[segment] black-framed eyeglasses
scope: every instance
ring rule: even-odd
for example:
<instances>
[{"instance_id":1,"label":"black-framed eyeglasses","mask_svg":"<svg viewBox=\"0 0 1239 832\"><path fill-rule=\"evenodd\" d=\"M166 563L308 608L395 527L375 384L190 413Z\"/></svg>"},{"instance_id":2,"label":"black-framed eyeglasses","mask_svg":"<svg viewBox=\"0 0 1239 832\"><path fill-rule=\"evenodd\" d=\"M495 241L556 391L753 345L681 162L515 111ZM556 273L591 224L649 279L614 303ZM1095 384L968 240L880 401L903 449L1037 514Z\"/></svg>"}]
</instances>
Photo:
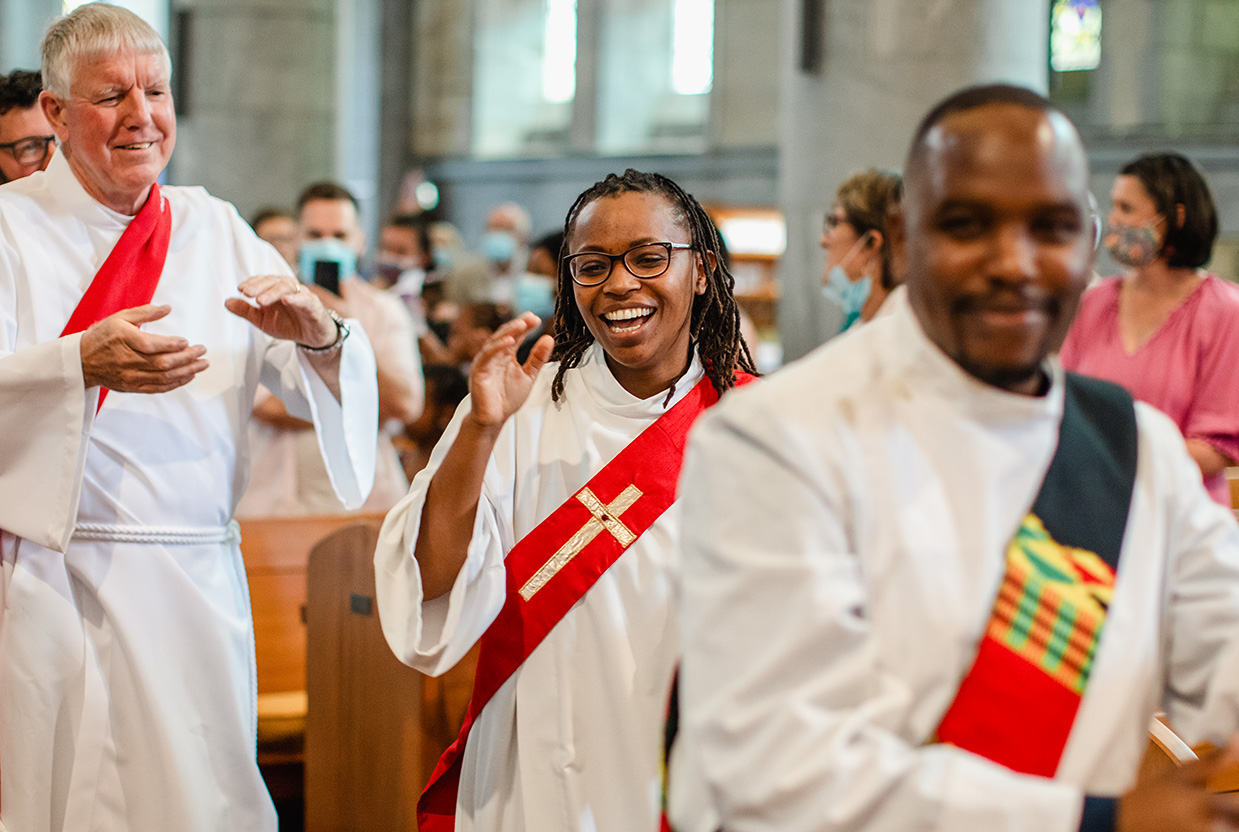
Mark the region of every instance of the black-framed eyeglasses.
<instances>
[{"instance_id":1,"label":"black-framed eyeglasses","mask_svg":"<svg viewBox=\"0 0 1239 832\"><path fill-rule=\"evenodd\" d=\"M646 279L658 277L668 271L673 251L694 249L694 245L665 242L656 242L636 246L621 254L613 255L600 252L584 252L569 256L566 260L567 267L573 281L584 288L599 285L608 279L616 262L622 260L628 271L636 277Z\"/></svg>"},{"instance_id":2,"label":"black-framed eyeglasses","mask_svg":"<svg viewBox=\"0 0 1239 832\"><path fill-rule=\"evenodd\" d=\"M17 140L13 142L0 144L0 148L8 152L17 163L25 165L40 163L46 158L51 144L56 136L34 136Z\"/></svg>"}]
</instances>

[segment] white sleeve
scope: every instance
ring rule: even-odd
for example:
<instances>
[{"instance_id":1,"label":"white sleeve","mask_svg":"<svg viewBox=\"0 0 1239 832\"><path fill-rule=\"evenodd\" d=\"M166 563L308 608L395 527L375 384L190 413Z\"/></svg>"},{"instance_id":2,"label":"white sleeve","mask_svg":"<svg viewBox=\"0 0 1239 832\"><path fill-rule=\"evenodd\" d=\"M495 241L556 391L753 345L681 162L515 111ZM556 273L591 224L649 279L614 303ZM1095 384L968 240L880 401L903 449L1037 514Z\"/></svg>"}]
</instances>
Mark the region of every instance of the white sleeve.
<instances>
[{"instance_id":1,"label":"white sleeve","mask_svg":"<svg viewBox=\"0 0 1239 832\"><path fill-rule=\"evenodd\" d=\"M848 457L841 438L831 459L809 459L794 436L760 437L746 426L776 422L751 408L707 414L691 437L681 484L683 547L680 623L684 653L680 674L680 732L673 751L669 813L673 826L682 832L829 832L921 829L960 832L1075 832L1080 822L1083 794L1073 785L1022 775L952 746L910 744L900 733L917 692L876 664L876 628L867 617L867 597L852 529L855 510L842 469Z\"/></svg>"},{"instance_id":2,"label":"white sleeve","mask_svg":"<svg viewBox=\"0 0 1239 832\"><path fill-rule=\"evenodd\" d=\"M86 390L83 381L80 351L81 334L64 337L15 351L18 340L18 261L10 246L0 241L0 403L0 493L0 529L56 551L64 552L73 533L83 481L88 438L98 400L98 388Z\"/></svg>"},{"instance_id":3,"label":"white sleeve","mask_svg":"<svg viewBox=\"0 0 1239 832\"><path fill-rule=\"evenodd\" d=\"M6 404L0 411L0 525L1 529L58 552L64 552L73 534L82 487L89 433L98 401L98 388L84 389L80 352L81 334L64 337L16 352L7 351L12 343L11 306L7 306L0 313L0 400Z\"/></svg>"},{"instance_id":4,"label":"white sleeve","mask_svg":"<svg viewBox=\"0 0 1239 832\"><path fill-rule=\"evenodd\" d=\"M306 355L292 342L263 337L267 344L260 382L282 401L290 415L313 422L321 454L336 495L348 510L358 509L365 501L373 485L375 473L378 424L378 404L375 357L361 323L349 319L350 332L341 350L339 375L340 397L338 401L314 369Z\"/></svg>"},{"instance_id":5,"label":"white sleeve","mask_svg":"<svg viewBox=\"0 0 1239 832\"><path fill-rule=\"evenodd\" d=\"M494 453L489 460L465 563L448 594L425 602L415 548L430 482L459 431L461 422L471 405L467 396L433 451L428 465L415 477L408 494L389 512L382 528L375 555L376 591L382 629L391 648L399 659L427 675L439 675L454 666L478 640L500 612L506 596L505 556L512 543L511 516L505 518L496 507L495 492L514 480L513 472L499 472ZM500 443L512 441L512 419L498 437Z\"/></svg>"},{"instance_id":6,"label":"white sleeve","mask_svg":"<svg viewBox=\"0 0 1239 832\"><path fill-rule=\"evenodd\" d=\"M1176 427L1160 414L1141 407L1142 451L1157 463L1150 479L1158 491L1156 507L1172 518L1166 534L1170 548L1165 609L1166 700L1163 704L1172 727L1192 745L1207 739L1221 748L1239 727L1239 528L1232 513L1211 499L1202 484L1199 469L1187 453Z\"/></svg>"},{"instance_id":7,"label":"white sleeve","mask_svg":"<svg viewBox=\"0 0 1239 832\"><path fill-rule=\"evenodd\" d=\"M374 483L376 460L378 425L377 379L374 353L363 327L357 320L349 319L350 333L341 350L339 379L340 397L338 401L318 375L307 357L290 341L274 339L255 328L254 335L256 347L264 352L259 381L283 402L289 414L314 423L317 441L334 491L346 509L359 509L367 498ZM290 268L273 247L258 238L232 206L228 204L227 211L239 266L238 281L259 274L292 275Z\"/></svg>"}]
</instances>

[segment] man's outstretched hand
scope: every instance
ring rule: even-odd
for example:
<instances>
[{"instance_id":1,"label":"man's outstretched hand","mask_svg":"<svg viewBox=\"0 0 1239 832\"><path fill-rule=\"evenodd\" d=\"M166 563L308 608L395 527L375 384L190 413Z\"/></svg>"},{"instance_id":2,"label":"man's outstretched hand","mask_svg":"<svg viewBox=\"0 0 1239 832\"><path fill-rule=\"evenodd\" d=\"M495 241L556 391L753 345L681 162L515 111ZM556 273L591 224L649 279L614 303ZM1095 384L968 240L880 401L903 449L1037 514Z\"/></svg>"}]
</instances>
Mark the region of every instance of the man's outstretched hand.
<instances>
[{"instance_id":1,"label":"man's outstretched hand","mask_svg":"<svg viewBox=\"0 0 1239 832\"><path fill-rule=\"evenodd\" d=\"M83 332L80 344L83 376L86 388L101 386L119 392L144 393L162 393L181 387L210 365L205 358L206 346L192 345L183 337L158 335L141 331L141 325L164 318L172 307L149 304L119 311L93 325Z\"/></svg>"},{"instance_id":2,"label":"man's outstretched hand","mask_svg":"<svg viewBox=\"0 0 1239 832\"><path fill-rule=\"evenodd\" d=\"M273 337L292 341L308 347L319 348L333 344L337 338L337 328L320 299L312 292L307 290L294 277L273 275L250 277L239 285L238 289L244 296L253 300L256 306L240 298L229 298L224 302L227 309Z\"/></svg>"},{"instance_id":3,"label":"man's outstretched hand","mask_svg":"<svg viewBox=\"0 0 1239 832\"><path fill-rule=\"evenodd\" d=\"M1207 790L1206 781L1211 775L1239 761L1239 741L1233 740L1227 748L1212 750L1203 754L1200 759L1178 768L1173 768L1138 784L1118 800L1116 832L1222 832L1239 829L1239 793L1216 794Z\"/></svg>"}]
</instances>

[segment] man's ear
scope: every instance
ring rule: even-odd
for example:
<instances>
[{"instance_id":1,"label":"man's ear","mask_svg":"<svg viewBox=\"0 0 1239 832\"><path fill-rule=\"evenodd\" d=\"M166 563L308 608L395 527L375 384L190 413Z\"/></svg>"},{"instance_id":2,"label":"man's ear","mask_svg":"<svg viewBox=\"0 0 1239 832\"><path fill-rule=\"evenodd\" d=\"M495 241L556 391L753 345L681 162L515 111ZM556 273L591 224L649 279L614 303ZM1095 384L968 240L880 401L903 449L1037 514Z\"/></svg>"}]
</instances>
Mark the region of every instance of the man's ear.
<instances>
[{"instance_id":1,"label":"man's ear","mask_svg":"<svg viewBox=\"0 0 1239 832\"><path fill-rule=\"evenodd\" d=\"M66 141L68 132L63 103L60 99L50 92L45 90L40 93L38 101L46 119L47 119L61 144Z\"/></svg>"},{"instance_id":2,"label":"man's ear","mask_svg":"<svg viewBox=\"0 0 1239 832\"><path fill-rule=\"evenodd\" d=\"M893 206L887 211L886 220L888 242L893 258L896 258L899 262L903 262L905 257L906 237L906 225L907 219L902 206Z\"/></svg>"},{"instance_id":3,"label":"man's ear","mask_svg":"<svg viewBox=\"0 0 1239 832\"><path fill-rule=\"evenodd\" d=\"M885 237L881 231L872 229L866 232L868 239L866 243L865 248L876 251L880 251L882 247Z\"/></svg>"}]
</instances>

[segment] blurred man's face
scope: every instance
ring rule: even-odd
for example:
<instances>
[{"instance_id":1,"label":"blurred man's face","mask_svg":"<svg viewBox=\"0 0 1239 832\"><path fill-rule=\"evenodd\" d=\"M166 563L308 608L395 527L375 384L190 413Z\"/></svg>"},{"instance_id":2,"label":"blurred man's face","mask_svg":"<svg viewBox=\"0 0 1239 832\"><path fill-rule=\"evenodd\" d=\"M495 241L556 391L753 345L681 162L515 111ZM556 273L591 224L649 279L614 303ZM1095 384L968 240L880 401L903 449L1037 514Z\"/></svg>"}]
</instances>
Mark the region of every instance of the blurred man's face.
<instances>
[{"instance_id":1,"label":"blurred man's face","mask_svg":"<svg viewBox=\"0 0 1239 832\"><path fill-rule=\"evenodd\" d=\"M258 237L271 244L294 270L298 268L297 259L298 237L299 230L297 222L290 217L274 215L265 219L255 227L255 232Z\"/></svg>"},{"instance_id":2,"label":"blurred man's face","mask_svg":"<svg viewBox=\"0 0 1239 832\"><path fill-rule=\"evenodd\" d=\"M364 236L361 230L356 209L350 200L314 199L305 204L300 213L300 238L304 241L332 238L339 240L349 246L360 257L364 252Z\"/></svg>"},{"instance_id":3,"label":"blurred man's face","mask_svg":"<svg viewBox=\"0 0 1239 832\"><path fill-rule=\"evenodd\" d=\"M428 264L428 253L423 251L417 232L413 229L403 226L385 226L380 233L380 257L395 262L406 264L404 268L426 268Z\"/></svg>"},{"instance_id":4,"label":"blurred man's face","mask_svg":"<svg viewBox=\"0 0 1239 832\"><path fill-rule=\"evenodd\" d=\"M0 116L0 182L20 179L46 167L55 152L55 142L46 139L54 139L54 132L40 106L27 108L15 107Z\"/></svg>"},{"instance_id":5,"label":"blurred man's face","mask_svg":"<svg viewBox=\"0 0 1239 832\"><path fill-rule=\"evenodd\" d=\"M146 54L125 51L77 61L72 71L69 98L62 100L45 90L40 99L44 112L60 140L61 149L82 186L96 200L118 212L133 215L141 208L152 185L166 166L175 145L176 126L166 54Z\"/></svg>"},{"instance_id":6,"label":"blurred man's face","mask_svg":"<svg viewBox=\"0 0 1239 832\"><path fill-rule=\"evenodd\" d=\"M1014 392L1035 393L1042 385L1041 361L1062 343L1089 277L1093 258L1087 201L1087 161L1079 137L1065 117L1014 104L990 104L948 116L930 131L921 161L909 172L902 227L905 233L909 299L927 335L962 368L980 380Z\"/></svg>"}]
</instances>

